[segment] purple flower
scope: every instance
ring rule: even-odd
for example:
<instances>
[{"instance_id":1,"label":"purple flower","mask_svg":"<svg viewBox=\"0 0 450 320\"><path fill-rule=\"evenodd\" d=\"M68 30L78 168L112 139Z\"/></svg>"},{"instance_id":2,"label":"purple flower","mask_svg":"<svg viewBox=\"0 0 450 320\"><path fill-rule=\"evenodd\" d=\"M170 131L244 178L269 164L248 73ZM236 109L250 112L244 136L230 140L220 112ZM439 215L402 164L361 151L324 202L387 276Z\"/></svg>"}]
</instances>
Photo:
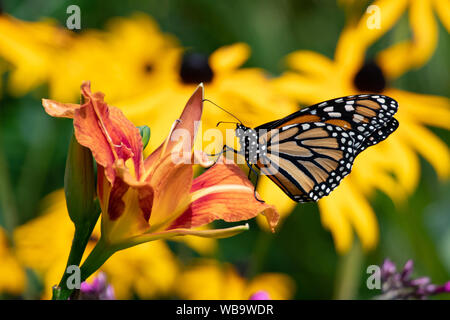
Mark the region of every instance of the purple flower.
<instances>
[{"instance_id":1,"label":"purple flower","mask_svg":"<svg viewBox=\"0 0 450 320\"><path fill-rule=\"evenodd\" d=\"M375 298L380 299L396 300L415 299L426 299L430 296L442 293L450 293L450 281L440 286L432 284L430 278L426 277L421 277L414 279L411 278L414 265L412 260L408 260L401 271L397 272L395 264L387 258L381 267L382 294Z\"/></svg>"},{"instance_id":2,"label":"purple flower","mask_svg":"<svg viewBox=\"0 0 450 320\"><path fill-rule=\"evenodd\" d=\"M94 279L91 284L86 282L81 283L80 294L78 298L81 300L114 300L115 296L113 287L107 283L106 275L104 273L100 272Z\"/></svg>"},{"instance_id":3,"label":"purple flower","mask_svg":"<svg viewBox=\"0 0 450 320\"><path fill-rule=\"evenodd\" d=\"M260 290L251 295L252 296L248 299L251 300L271 300L269 295L266 291L262 290Z\"/></svg>"}]
</instances>

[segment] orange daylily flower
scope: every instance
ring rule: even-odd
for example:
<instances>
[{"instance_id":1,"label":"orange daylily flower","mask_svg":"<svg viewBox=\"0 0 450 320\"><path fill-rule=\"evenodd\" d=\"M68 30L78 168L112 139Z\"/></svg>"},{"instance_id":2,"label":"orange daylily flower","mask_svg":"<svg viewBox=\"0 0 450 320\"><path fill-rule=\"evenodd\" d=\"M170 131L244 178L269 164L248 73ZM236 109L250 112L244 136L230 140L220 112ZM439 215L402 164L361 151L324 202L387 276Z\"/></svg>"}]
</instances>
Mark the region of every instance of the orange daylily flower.
<instances>
[{"instance_id":1,"label":"orange daylily flower","mask_svg":"<svg viewBox=\"0 0 450 320\"><path fill-rule=\"evenodd\" d=\"M44 99L43 105L47 113L53 116L73 118L76 138L80 144L90 149L97 163L98 171L97 191L102 211L102 241L115 251L148 241L182 235L195 235L205 237L226 238L249 228L245 225L223 229L203 230L195 229L216 220L220 219L230 222L247 220L261 213L265 215L272 231L278 222L278 214L274 207L257 201L254 196L254 187L237 165L225 163L221 160L197 178L193 179L193 161L197 159L203 164L207 164L207 157L200 151L193 152L193 144L196 132L196 122L200 121L203 107L203 85L198 87L188 102L180 118L175 124L165 142L144 160L141 137L138 130L123 114L119 109L105 104L102 93L91 93L89 82L84 82L81 88L85 103L81 105L60 103L55 101Z\"/></svg>"}]
</instances>

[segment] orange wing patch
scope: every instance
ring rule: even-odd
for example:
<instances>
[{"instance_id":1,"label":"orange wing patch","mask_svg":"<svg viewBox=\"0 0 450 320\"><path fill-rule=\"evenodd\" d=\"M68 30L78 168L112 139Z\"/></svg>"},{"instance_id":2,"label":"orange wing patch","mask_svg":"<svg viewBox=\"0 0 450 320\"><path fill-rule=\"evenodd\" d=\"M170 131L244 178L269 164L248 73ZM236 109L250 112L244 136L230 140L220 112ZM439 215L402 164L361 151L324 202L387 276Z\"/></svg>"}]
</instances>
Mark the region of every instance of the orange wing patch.
<instances>
[{"instance_id":1,"label":"orange wing patch","mask_svg":"<svg viewBox=\"0 0 450 320\"><path fill-rule=\"evenodd\" d=\"M301 140L313 138L328 137L328 134L324 129L320 128L313 128L315 129L308 130L299 134L296 138L297 139Z\"/></svg>"},{"instance_id":2,"label":"orange wing patch","mask_svg":"<svg viewBox=\"0 0 450 320\"><path fill-rule=\"evenodd\" d=\"M374 117L376 116L376 112L369 108L357 106L356 110L358 113L367 117Z\"/></svg>"},{"instance_id":3,"label":"orange wing patch","mask_svg":"<svg viewBox=\"0 0 450 320\"><path fill-rule=\"evenodd\" d=\"M344 120L336 119L331 119L324 122L326 123L334 125L341 127L345 129L349 129L350 131L352 128L352 127L350 123Z\"/></svg>"},{"instance_id":4,"label":"orange wing patch","mask_svg":"<svg viewBox=\"0 0 450 320\"><path fill-rule=\"evenodd\" d=\"M297 117L288 121L289 122L284 123L278 127L278 128L286 126L293 124L305 123L310 122L318 122L320 121L320 117L315 115L303 115L298 117Z\"/></svg>"},{"instance_id":5,"label":"orange wing patch","mask_svg":"<svg viewBox=\"0 0 450 320\"><path fill-rule=\"evenodd\" d=\"M314 181L310 178L301 170L294 164L290 161L280 157L274 160L272 155L267 155L274 164L278 162L279 166L283 168L294 180L298 182L308 194L315 185ZM297 194L296 190L299 189L292 184L286 181L285 185L291 192L291 194ZM275 173L278 178L282 176L280 173Z\"/></svg>"},{"instance_id":6,"label":"orange wing patch","mask_svg":"<svg viewBox=\"0 0 450 320\"><path fill-rule=\"evenodd\" d=\"M316 183L320 183L326 181L327 177L328 177L328 173L323 170L311 162L309 161L297 161L309 171L316 181Z\"/></svg>"},{"instance_id":7,"label":"orange wing patch","mask_svg":"<svg viewBox=\"0 0 450 320\"><path fill-rule=\"evenodd\" d=\"M372 109L377 110L381 108L380 104L374 101L366 99L362 100L357 100L357 104L368 107Z\"/></svg>"},{"instance_id":8,"label":"orange wing patch","mask_svg":"<svg viewBox=\"0 0 450 320\"><path fill-rule=\"evenodd\" d=\"M306 140L302 141L302 143L303 145L319 147L336 148L340 147L339 146L337 141L333 138L321 138L323 139Z\"/></svg>"},{"instance_id":9,"label":"orange wing patch","mask_svg":"<svg viewBox=\"0 0 450 320\"><path fill-rule=\"evenodd\" d=\"M269 151L274 152L284 153L289 155L296 156L305 157L309 157L313 155L309 149L299 146L296 142L292 141L288 141L280 144L276 144L277 147L269 146L268 149Z\"/></svg>"},{"instance_id":10,"label":"orange wing patch","mask_svg":"<svg viewBox=\"0 0 450 320\"><path fill-rule=\"evenodd\" d=\"M336 170L337 166L338 166L338 162L334 161L330 159L324 158L319 158L315 159L315 161L326 170L329 172Z\"/></svg>"},{"instance_id":11,"label":"orange wing patch","mask_svg":"<svg viewBox=\"0 0 450 320\"><path fill-rule=\"evenodd\" d=\"M337 161L341 160L343 156L343 152L340 150L327 149L319 148L312 148L312 150L322 155L324 155L334 159Z\"/></svg>"}]
</instances>

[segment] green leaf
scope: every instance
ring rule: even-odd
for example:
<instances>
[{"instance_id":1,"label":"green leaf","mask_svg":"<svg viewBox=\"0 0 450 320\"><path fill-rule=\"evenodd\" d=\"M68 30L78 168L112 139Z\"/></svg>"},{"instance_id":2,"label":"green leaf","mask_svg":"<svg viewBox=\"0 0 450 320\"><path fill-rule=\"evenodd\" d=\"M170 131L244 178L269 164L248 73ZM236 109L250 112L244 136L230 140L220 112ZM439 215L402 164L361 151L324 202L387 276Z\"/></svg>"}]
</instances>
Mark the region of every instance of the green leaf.
<instances>
[{"instance_id":1,"label":"green leaf","mask_svg":"<svg viewBox=\"0 0 450 320\"><path fill-rule=\"evenodd\" d=\"M143 150L145 149L148 144L149 140L150 140L150 136L151 132L149 127L145 125L143 126L138 126L142 140L143 146Z\"/></svg>"}]
</instances>

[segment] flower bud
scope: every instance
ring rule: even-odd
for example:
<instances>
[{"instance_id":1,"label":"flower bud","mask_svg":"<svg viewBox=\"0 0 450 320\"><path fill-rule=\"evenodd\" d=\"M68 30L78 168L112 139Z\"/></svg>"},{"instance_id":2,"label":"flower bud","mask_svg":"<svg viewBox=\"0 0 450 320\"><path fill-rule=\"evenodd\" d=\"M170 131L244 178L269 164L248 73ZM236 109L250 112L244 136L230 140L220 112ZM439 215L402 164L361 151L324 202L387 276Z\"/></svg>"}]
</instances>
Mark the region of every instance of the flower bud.
<instances>
[{"instance_id":1,"label":"flower bud","mask_svg":"<svg viewBox=\"0 0 450 320\"><path fill-rule=\"evenodd\" d=\"M76 227L81 224L85 225L87 223L90 225L92 221L96 222L99 213L95 201L95 191L96 185L93 158L90 150L79 144L73 134L70 144L67 157L64 182L64 186L67 208L70 218L74 223Z\"/></svg>"}]
</instances>

